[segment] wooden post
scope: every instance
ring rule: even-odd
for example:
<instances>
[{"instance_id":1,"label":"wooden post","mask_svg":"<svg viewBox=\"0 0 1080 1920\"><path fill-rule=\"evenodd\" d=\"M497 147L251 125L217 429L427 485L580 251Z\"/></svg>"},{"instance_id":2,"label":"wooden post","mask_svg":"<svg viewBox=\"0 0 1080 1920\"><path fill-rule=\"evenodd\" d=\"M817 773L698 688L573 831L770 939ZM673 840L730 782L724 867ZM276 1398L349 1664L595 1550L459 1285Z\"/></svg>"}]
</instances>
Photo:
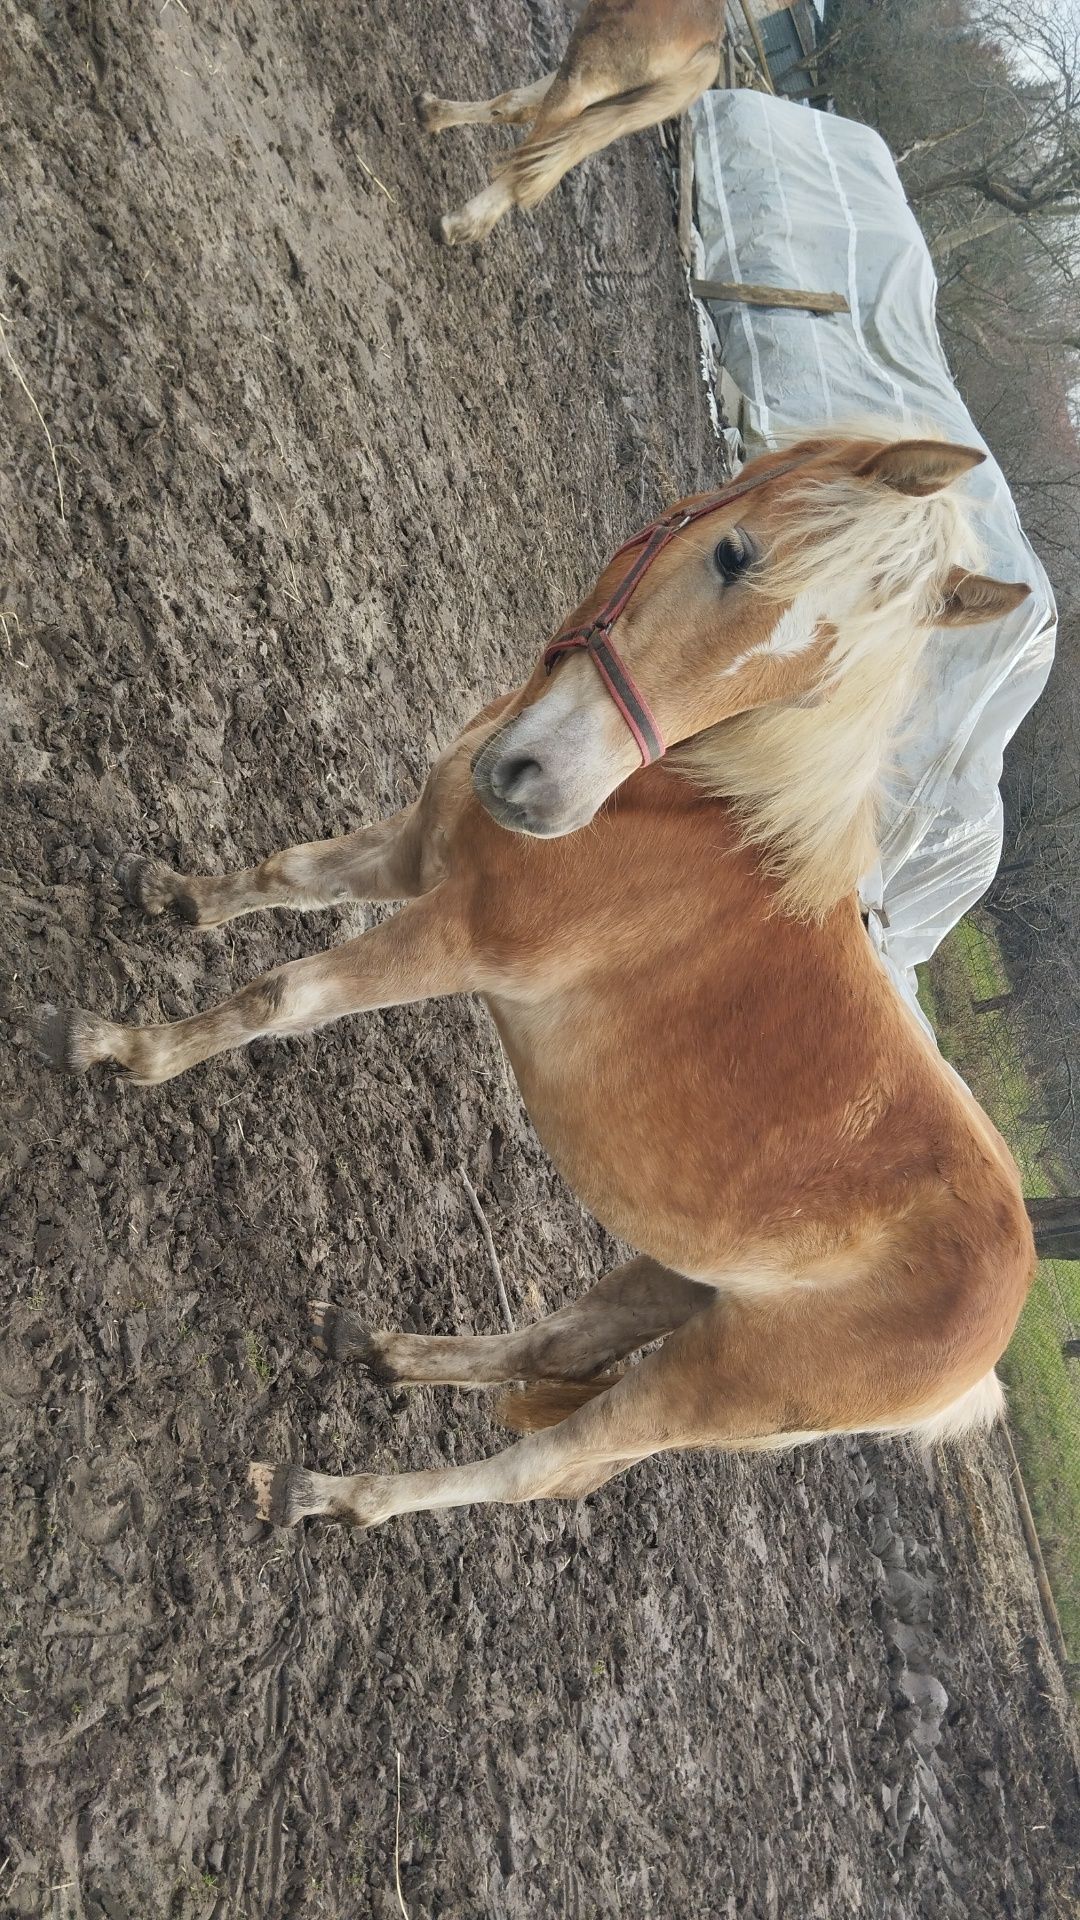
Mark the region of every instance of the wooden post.
<instances>
[{"instance_id":1,"label":"wooden post","mask_svg":"<svg viewBox=\"0 0 1080 1920\"><path fill-rule=\"evenodd\" d=\"M1034 1233L1036 1250L1040 1257L1071 1260L1080 1258L1080 1196L1052 1196L1026 1199L1025 1205Z\"/></svg>"},{"instance_id":2,"label":"wooden post","mask_svg":"<svg viewBox=\"0 0 1080 1920\"><path fill-rule=\"evenodd\" d=\"M850 308L844 296L835 293L810 291L753 284L694 279L690 288L697 298L719 302L734 302L756 306L789 308L824 314L849 312Z\"/></svg>"},{"instance_id":3,"label":"wooden post","mask_svg":"<svg viewBox=\"0 0 1080 1920\"><path fill-rule=\"evenodd\" d=\"M749 0L741 0L742 11L753 42L762 78L767 91L774 95L776 90L773 84L769 70L767 55L760 31L749 4Z\"/></svg>"},{"instance_id":4,"label":"wooden post","mask_svg":"<svg viewBox=\"0 0 1080 1920\"><path fill-rule=\"evenodd\" d=\"M977 1014L983 1014L1003 1009L1012 1000L1012 990L1010 989L1001 993L972 1001L972 1010Z\"/></svg>"},{"instance_id":5,"label":"wooden post","mask_svg":"<svg viewBox=\"0 0 1080 1920\"><path fill-rule=\"evenodd\" d=\"M688 269L693 267L692 229L693 167L693 149L689 115L684 112L679 121L678 168L678 206L677 229L679 250Z\"/></svg>"},{"instance_id":6,"label":"wooden post","mask_svg":"<svg viewBox=\"0 0 1080 1920\"><path fill-rule=\"evenodd\" d=\"M812 105L822 101L827 101L830 97L831 90L816 83L792 92L786 92L785 97L794 102L807 102Z\"/></svg>"},{"instance_id":7,"label":"wooden post","mask_svg":"<svg viewBox=\"0 0 1080 1920\"><path fill-rule=\"evenodd\" d=\"M1050 1643L1063 1670L1069 1666L1069 1656L1018 1459L1008 1427L1003 1421L1000 1427L1007 1453L1012 1485L1024 1536L1037 1584Z\"/></svg>"}]
</instances>

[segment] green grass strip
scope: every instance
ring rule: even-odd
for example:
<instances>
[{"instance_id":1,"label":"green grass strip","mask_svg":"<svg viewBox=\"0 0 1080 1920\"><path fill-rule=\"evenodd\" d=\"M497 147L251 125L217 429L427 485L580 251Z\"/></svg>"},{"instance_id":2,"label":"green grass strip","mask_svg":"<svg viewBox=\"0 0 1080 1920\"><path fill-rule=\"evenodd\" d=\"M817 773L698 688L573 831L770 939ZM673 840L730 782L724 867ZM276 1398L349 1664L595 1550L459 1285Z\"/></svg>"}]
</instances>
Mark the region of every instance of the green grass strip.
<instances>
[{"instance_id":1,"label":"green grass strip","mask_svg":"<svg viewBox=\"0 0 1080 1920\"><path fill-rule=\"evenodd\" d=\"M1080 1261L1043 1261L1001 1368L1008 1392L1010 1423L1070 1656L1080 1660L1080 1361L1065 1359L1061 1341L1080 1330ZM989 929L969 916L949 935L927 968L920 970L920 1002L936 1031L943 1054L964 1078L1011 1147L1021 1171L1026 1196L1039 1198L1060 1191L1051 1156L1045 1151L1044 1127L1031 1116L1037 1093L1023 1063L1020 1026L1007 1008L976 1014L971 1003L1008 991L1008 976L1000 950Z\"/></svg>"}]
</instances>

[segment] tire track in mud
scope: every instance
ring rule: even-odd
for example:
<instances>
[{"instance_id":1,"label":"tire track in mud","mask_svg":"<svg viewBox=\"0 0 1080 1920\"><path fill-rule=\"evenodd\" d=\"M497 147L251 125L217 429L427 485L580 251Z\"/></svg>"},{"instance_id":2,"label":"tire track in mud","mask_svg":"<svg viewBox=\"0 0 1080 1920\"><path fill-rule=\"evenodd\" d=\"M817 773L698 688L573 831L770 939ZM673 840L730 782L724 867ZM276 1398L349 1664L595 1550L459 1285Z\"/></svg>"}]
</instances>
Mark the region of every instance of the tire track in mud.
<instances>
[{"instance_id":1,"label":"tire track in mud","mask_svg":"<svg viewBox=\"0 0 1080 1920\"><path fill-rule=\"evenodd\" d=\"M554 71L561 62L565 52L568 37L566 8L545 4L545 0L525 0L525 10L529 23L530 35L536 50L542 73Z\"/></svg>"},{"instance_id":2,"label":"tire track in mud","mask_svg":"<svg viewBox=\"0 0 1080 1920\"><path fill-rule=\"evenodd\" d=\"M309 1559L301 1537L296 1538L294 1553L296 1578L278 1636L254 1668L251 1679L265 1674L259 1742L259 1785L242 1819L244 1837L240 1857L234 1868L228 1857L223 1865L233 1912L275 1914L281 1911L285 1866L286 1816L295 1782L294 1764L299 1756L291 1716L294 1666L301 1666L310 1635L307 1623L313 1591Z\"/></svg>"},{"instance_id":3,"label":"tire track in mud","mask_svg":"<svg viewBox=\"0 0 1080 1920\"><path fill-rule=\"evenodd\" d=\"M616 176L614 195L608 177L602 181L589 173L587 162L568 177L568 191L574 202L573 213L582 233L585 255L585 279L592 293L608 301L624 301L640 294L644 283L654 284L659 274L670 270L669 250L670 238L644 220L633 157L621 142L606 153L601 164ZM667 164L653 157L653 164Z\"/></svg>"}]
</instances>

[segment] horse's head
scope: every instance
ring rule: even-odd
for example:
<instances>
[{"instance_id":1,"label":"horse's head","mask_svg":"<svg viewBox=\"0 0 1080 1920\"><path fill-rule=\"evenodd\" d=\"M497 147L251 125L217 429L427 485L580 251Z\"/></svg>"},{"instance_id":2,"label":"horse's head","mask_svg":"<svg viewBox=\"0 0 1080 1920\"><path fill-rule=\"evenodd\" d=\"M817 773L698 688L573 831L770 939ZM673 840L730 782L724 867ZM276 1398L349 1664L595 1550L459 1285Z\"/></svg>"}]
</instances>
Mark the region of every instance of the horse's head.
<instances>
[{"instance_id":1,"label":"horse's head","mask_svg":"<svg viewBox=\"0 0 1080 1920\"><path fill-rule=\"evenodd\" d=\"M474 787L484 807L502 826L541 837L557 837L587 824L610 794L645 760L704 735L724 721L761 710L805 709L830 700L855 656L846 635L857 632L860 672L897 678L895 634L906 635L907 657L915 660L930 627L991 621L1019 604L1030 589L981 577L957 563L972 551L966 519L944 490L985 456L976 451L929 439L898 441L821 437L751 463L729 490L681 502L649 533L613 559L525 689L524 703L487 742L473 765ZM597 652L596 622L611 641Z\"/></svg>"}]
</instances>

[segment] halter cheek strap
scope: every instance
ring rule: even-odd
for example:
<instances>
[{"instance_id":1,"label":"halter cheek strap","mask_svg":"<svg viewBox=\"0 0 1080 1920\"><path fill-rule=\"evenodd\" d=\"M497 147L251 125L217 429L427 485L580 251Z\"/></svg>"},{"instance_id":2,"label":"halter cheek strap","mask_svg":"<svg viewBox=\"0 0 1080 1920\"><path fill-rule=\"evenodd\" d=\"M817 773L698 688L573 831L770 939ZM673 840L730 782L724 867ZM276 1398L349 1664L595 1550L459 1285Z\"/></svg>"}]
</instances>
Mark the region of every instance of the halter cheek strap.
<instances>
[{"instance_id":1,"label":"halter cheek strap","mask_svg":"<svg viewBox=\"0 0 1080 1920\"><path fill-rule=\"evenodd\" d=\"M572 651L584 651L591 658L611 698L636 742L644 766L662 758L666 750L662 733L648 703L611 639L611 630L630 601L644 575L663 549L687 526L726 507L731 502L804 463L811 456L804 454L760 475L735 482L693 506L655 520L620 547L609 564L632 552L636 555L612 594L588 624L559 632L544 651L543 660L548 675L560 659Z\"/></svg>"},{"instance_id":2,"label":"halter cheek strap","mask_svg":"<svg viewBox=\"0 0 1080 1920\"><path fill-rule=\"evenodd\" d=\"M661 758L666 750L661 730L644 696L611 639L611 630L650 565L679 527L688 523L690 515L679 515L676 524L667 519L653 523L618 549L612 561L640 547L640 551L597 616L587 625L559 633L544 652L544 664L548 674L567 652L585 651L593 661L610 696L634 738L645 766Z\"/></svg>"}]
</instances>

